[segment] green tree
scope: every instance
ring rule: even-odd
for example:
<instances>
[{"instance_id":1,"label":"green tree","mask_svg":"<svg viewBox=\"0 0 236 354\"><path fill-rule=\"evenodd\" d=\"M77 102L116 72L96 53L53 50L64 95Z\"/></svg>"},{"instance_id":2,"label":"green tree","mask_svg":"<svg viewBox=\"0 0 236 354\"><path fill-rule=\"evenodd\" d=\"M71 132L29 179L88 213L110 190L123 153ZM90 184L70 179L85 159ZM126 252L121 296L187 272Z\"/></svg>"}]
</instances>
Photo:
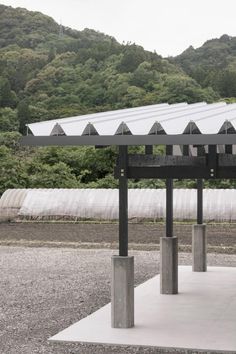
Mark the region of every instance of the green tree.
<instances>
[{"instance_id":1,"label":"green tree","mask_svg":"<svg viewBox=\"0 0 236 354\"><path fill-rule=\"evenodd\" d=\"M220 94L224 97L235 97L236 95L236 70L231 70L227 69L225 70L219 74L218 85Z\"/></svg>"},{"instance_id":2,"label":"green tree","mask_svg":"<svg viewBox=\"0 0 236 354\"><path fill-rule=\"evenodd\" d=\"M35 158L34 162L36 166L41 164L46 165L53 166L57 163L62 162L70 168L72 173L76 176L77 180L83 183L87 183L98 180L105 177L107 175L113 173L114 164L116 157L116 152L114 148L96 149L93 147L82 147L74 148L68 147L64 148L54 147L44 148L38 149Z\"/></svg>"},{"instance_id":3,"label":"green tree","mask_svg":"<svg viewBox=\"0 0 236 354\"><path fill-rule=\"evenodd\" d=\"M5 132L18 131L19 129L19 122L17 118L17 111L10 108L1 108L0 111L0 132Z\"/></svg>"},{"instance_id":4,"label":"green tree","mask_svg":"<svg viewBox=\"0 0 236 354\"><path fill-rule=\"evenodd\" d=\"M138 65L145 61L148 55L144 50L143 48L134 44L130 45L129 44L124 47L123 54L120 64L118 68L121 72L132 72L137 69Z\"/></svg>"},{"instance_id":5,"label":"green tree","mask_svg":"<svg viewBox=\"0 0 236 354\"><path fill-rule=\"evenodd\" d=\"M151 63L147 62L142 62L134 72L133 74L133 78L131 79L131 83L135 86L140 86L138 87L146 88L151 87L151 82L156 80L155 79L155 78L157 75L156 71L152 70L152 66Z\"/></svg>"},{"instance_id":6,"label":"green tree","mask_svg":"<svg viewBox=\"0 0 236 354\"><path fill-rule=\"evenodd\" d=\"M12 91L11 90L10 83L8 82L10 81L5 78L0 78L0 107L9 107L14 108L16 105L16 101L17 101L15 93Z\"/></svg>"},{"instance_id":7,"label":"green tree","mask_svg":"<svg viewBox=\"0 0 236 354\"><path fill-rule=\"evenodd\" d=\"M6 189L13 188L27 188L28 184L28 177L25 171L24 166L24 160L19 158L15 157L10 149L4 146L0 146L0 196Z\"/></svg>"},{"instance_id":8,"label":"green tree","mask_svg":"<svg viewBox=\"0 0 236 354\"><path fill-rule=\"evenodd\" d=\"M55 164L51 166L47 164L41 164L38 162L32 161L34 162L29 163L26 170L29 176L29 188L74 188L78 187L78 183L76 179L75 175L73 175L71 169L65 163L61 162Z\"/></svg>"},{"instance_id":9,"label":"green tree","mask_svg":"<svg viewBox=\"0 0 236 354\"><path fill-rule=\"evenodd\" d=\"M20 133L25 134L27 129L26 126L27 123L30 123L31 119L31 117L29 107L27 99L20 101L17 107L17 115L19 123L19 129Z\"/></svg>"},{"instance_id":10,"label":"green tree","mask_svg":"<svg viewBox=\"0 0 236 354\"><path fill-rule=\"evenodd\" d=\"M56 52L55 47L51 47L48 53L48 62L50 62L55 59L56 55Z\"/></svg>"},{"instance_id":11,"label":"green tree","mask_svg":"<svg viewBox=\"0 0 236 354\"><path fill-rule=\"evenodd\" d=\"M0 132L0 146L4 146L11 149L12 150L8 150L14 152L12 153L17 153L19 150L19 141L21 137L21 134L18 132L13 131L11 132Z\"/></svg>"}]
</instances>

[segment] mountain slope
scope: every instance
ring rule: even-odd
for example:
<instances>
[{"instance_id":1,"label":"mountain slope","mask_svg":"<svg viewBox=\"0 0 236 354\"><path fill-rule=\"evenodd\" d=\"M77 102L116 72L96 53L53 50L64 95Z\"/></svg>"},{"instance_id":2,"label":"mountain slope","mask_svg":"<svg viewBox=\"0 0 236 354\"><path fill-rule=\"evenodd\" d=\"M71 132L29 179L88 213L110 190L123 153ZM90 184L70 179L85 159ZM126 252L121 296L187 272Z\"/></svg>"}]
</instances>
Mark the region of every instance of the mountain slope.
<instances>
[{"instance_id":1,"label":"mountain slope","mask_svg":"<svg viewBox=\"0 0 236 354\"><path fill-rule=\"evenodd\" d=\"M180 55L174 58L172 62L177 64L189 75L204 87L210 86L223 97L236 97L236 37L231 37L227 35L223 35L218 39L213 39L206 42L199 48L195 49L190 47Z\"/></svg>"},{"instance_id":2,"label":"mountain slope","mask_svg":"<svg viewBox=\"0 0 236 354\"><path fill-rule=\"evenodd\" d=\"M107 41L115 40L114 38L95 31L86 29L83 31L76 31L69 28L63 28L63 39L60 43L58 39L60 31L60 25L55 22L52 18L39 12L29 11L23 8L14 8L3 5L0 5L0 31L1 35L0 42L0 48L2 48L11 45L17 45L23 48L42 49L45 45L45 49L53 45L57 44L59 51L64 49L59 47L68 40L67 45L71 44L72 46L73 41L79 40L84 43L84 45L90 41L102 40Z\"/></svg>"},{"instance_id":3,"label":"mountain slope","mask_svg":"<svg viewBox=\"0 0 236 354\"><path fill-rule=\"evenodd\" d=\"M0 126L1 130L15 130L17 125L23 133L25 123L34 121L80 114L92 111L97 111L165 102L171 103L184 101L193 102L205 100L210 103L219 97L209 88L202 89L198 83L187 75L175 63L171 63L155 53L150 52L135 44L120 45L113 37L88 29L78 31L67 28L61 28L53 19L38 12L34 12L19 8L15 9L6 6L0 5L0 108L4 117L3 122ZM10 118L14 112L9 113L9 109L16 110L18 123Z\"/></svg>"}]
</instances>

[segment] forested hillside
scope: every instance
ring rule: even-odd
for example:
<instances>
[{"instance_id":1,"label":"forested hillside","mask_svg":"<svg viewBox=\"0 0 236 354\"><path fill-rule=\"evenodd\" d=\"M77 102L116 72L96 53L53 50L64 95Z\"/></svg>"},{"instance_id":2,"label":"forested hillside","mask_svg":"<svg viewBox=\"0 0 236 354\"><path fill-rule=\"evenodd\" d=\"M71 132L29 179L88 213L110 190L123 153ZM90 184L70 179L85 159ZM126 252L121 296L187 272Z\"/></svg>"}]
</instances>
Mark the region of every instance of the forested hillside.
<instances>
[{"instance_id":1,"label":"forested hillside","mask_svg":"<svg viewBox=\"0 0 236 354\"><path fill-rule=\"evenodd\" d=\"M236 37L231 37L227 35L223 35L218 39L213 39L204 43L202 47L195 49L190 47L180 55L170 61L177 64L189 75L193 78L203 87L212 87L221 97L232 98L231 102L236 96Z\"/></svg>"},{"instance_id":2,"label":"forested hillside","mask_svg":"<svg viewBox=\"0 0 236 354\"><path fill-rule=\"evenodd\" d=\"M92 148L65 148L23 149L18 146L19 135L25 133L25 123L93 112L165 102L172 103L186 101L190 103L201 101L213 102L219 100L221 95L227 97L231 96L217 86L214 79L203 80L195 73L196 62L193 55L194 49L188 50L176 59L167 60L155 53L146 51L141 47L132 43L120 44L114 38L90 29L78 31L62 27L49 17L37 12L31 12L20 8L14 9L0 4L0 152L0 195L6 188L19 187L33 188L40 187L112 187L117 184L112 178L113 164L116 154L115 149L96 150ZM198 55L199 70L204 72L205 77L213 77L213 73L221 67L214 64L215 56L209 58L208 62L204 54ZM223 37L218 41L226 47L223 52L231 52L230 64L225 64L225 74L233 65L233 39ZM146 181L144 185L161 186L163 182L155 181ZM134 186L144 186L142 182L129 182ZM225 57L219 48L219 57ZM209 71L206 76L207 67Z\"/></svg>"}]
</instances>

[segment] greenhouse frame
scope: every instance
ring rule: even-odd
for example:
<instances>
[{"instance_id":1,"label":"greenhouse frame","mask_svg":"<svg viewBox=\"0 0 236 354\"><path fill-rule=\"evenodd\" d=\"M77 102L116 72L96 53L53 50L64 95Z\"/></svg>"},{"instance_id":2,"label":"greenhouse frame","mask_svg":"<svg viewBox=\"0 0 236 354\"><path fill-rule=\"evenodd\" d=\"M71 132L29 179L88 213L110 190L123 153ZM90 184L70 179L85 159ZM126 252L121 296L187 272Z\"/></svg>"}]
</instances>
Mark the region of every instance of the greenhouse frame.
<instances>
[{"instance_id":1,"label":"greenhouse frame","mask_svg":"<svg viewBox=\"0 0 236 354\"><path fill-rule=\"evenodd\" d=\"M90 114L81 116L29 124L28 129L32 134L22 138L22 145L41 146L57 145L62 146L91 145L103 147L113 145L119 146L119 155L115 169L115 177L119 179L119 256L112 257L112 327L126 328L134 326L134 268L133 257L128 256L128 178L160 178L166 180L166 235L161 238L160 247L161 258L160 265L160 290L162 294L178 294L178 240L173 234L173 179L197 179L197 224L193 226L193 271L206 271L206 228L203 222L203 179L229 178L236 178L236 155L234 155L236 143L236 104L227 104L223 102L211 104L201 102L192 104L182 103L170 105L166 104L161 104L115 111ZM128 154L128 147L133 145L145 145L145 154ZM163 157L153 154L153 145L166 145L166 153Z\"/></svg>"}]
</instances>

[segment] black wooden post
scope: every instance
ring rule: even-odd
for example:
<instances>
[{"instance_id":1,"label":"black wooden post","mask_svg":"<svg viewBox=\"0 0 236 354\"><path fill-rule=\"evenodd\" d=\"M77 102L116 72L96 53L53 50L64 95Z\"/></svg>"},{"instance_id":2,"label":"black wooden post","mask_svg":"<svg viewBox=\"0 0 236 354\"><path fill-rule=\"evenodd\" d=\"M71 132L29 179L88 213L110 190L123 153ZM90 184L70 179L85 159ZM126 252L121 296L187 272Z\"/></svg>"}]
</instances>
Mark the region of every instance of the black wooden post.
<instances>
[{"instance_id":1,"label":"black wooden post","mask_svg":"<svg viewBox=\"0 0 236 354\"><path fill-rule=\"evenodd\" d=\"M119 162L118 166L119 172L119 256L112 257L112 271L111 294L111 324L113 328L129 328L134 326L134 256L128 256L128 182L128 176L127 172L128 166L128 150L127 146L119 146Z\"/></svg>"},{"instance_id":2,"label":"black wooden post","mask_svg":"<svg viewBox=\"0 0 236 354\"><path fill-rule=\"evenodd\" d=\"M228 154L232 154L233 149L231 148L234 146L230 145L225 145L225 153Z\"/></svg>"},{"instance_id":3,"label":"black wooden post","mask_svg":"<svg viewBox=\"0 0 236 354\"><path fill-rule=\"evenodd\" d=\"M197 179L197 224L203 224L203 188L204 182L203 184L203 179ZM198 146L197 149L197 156L204 156L205 152L203 150L204 148L200 146Z\"/></svg>"},{"instance_id":4,"label":"black wooden post","mask_svg":"<svg viewBox=\"0 0 236 354\"><path fill-rule=\"evenodd\" d=\"M225 153L228 154L232 154L233 152L233 146L231 145L225 145ZM230 128L229 123L227 120L226 125L225 134L230 134Z\"/></svg>"},{"instance_id":5,"label":"black wooden post","mask_svg":"<svg viewBox=\"0 0 236 354\"><path fill-rule=\"evenodd\" d=\"M201 179L197 179L197 224L202 224L203 222L203 180Z\"/></svg>"},{"instance_id":6,"label":"black wooden post","mask_svg":"<svg viewBox=\"0 0 236 354\"><path fill-rule=\"evenodd\" d=\"M119 256L128 256L128 183L127 176L128 156L128 151L127 146L119 146Z\"/></svg>"},{"instance_id":7,"label":"black wooden post","mask_svg":"<svg viewBox=\"0 0 236 354\"><path fill-rule=\"evenodd\" d=\"M145 145L145 154L150 155L154 154L153 153L153 146L151 145Z\"/></svg>"},{"instance_id":8,"label":"black wooden post","mask_svg":"<svg viewBox=\"0 0 236 354\"><path fill-rule=\"evenodd\" d=\"M187 145L183 145L183 156L188 156L189 154L189 146Z\"/></svg>"},{"instance_id":9,"label":"black wooden post","mask_svg":"<svg viewBox=\"0 0 236 354\"><path fill-rule=\"evenodd\" d=\"M173 179L168 178L167 180L166 178L166 237L173 237ZM166 148L166 155L172 155L173 153L173 146L171 145L167 145Z\"/></svg>"},{"instance_id":10,"label":"black wooden post","mask_svg":"<svg viewBox=\"0 0 236 354\"><path fill-rule=\"evenodd\" d=\"M216 174L216 172L218 165L217 147L216 145L208 145L208 160L209 174L211 178L214 178Z\"/></svg>"},{"instance_id":11,"label":"black wooden post","mask_svg":"<svg viewBox=\"0 0 236 354\"><path fill-rule=\"evenodd\" d=\"M197 224L193 225L192 232L192 270L195 272L205 272L207 269L207 245L206 226L203 222L203 179L197 179ZM216 172L217 163L216 146L208 146L208 165L211 178ZM197 150L197 155L200 156L204 155L203 147L198 145Z\"/></svg>"},{"instance_id":12,"label":"black wooden post","mask_svg":"<svg viewBox=\"0 0 236 354\"><path fill-rule=\"evenodd\" d=\"M160 294L178 294L178 238L173 235L173 178L167 178L166 181L166 237L161 237L160 240ZM173 146L167 144L166 149L166 155L173 155Z\"/></svg>"}]
</instances>

